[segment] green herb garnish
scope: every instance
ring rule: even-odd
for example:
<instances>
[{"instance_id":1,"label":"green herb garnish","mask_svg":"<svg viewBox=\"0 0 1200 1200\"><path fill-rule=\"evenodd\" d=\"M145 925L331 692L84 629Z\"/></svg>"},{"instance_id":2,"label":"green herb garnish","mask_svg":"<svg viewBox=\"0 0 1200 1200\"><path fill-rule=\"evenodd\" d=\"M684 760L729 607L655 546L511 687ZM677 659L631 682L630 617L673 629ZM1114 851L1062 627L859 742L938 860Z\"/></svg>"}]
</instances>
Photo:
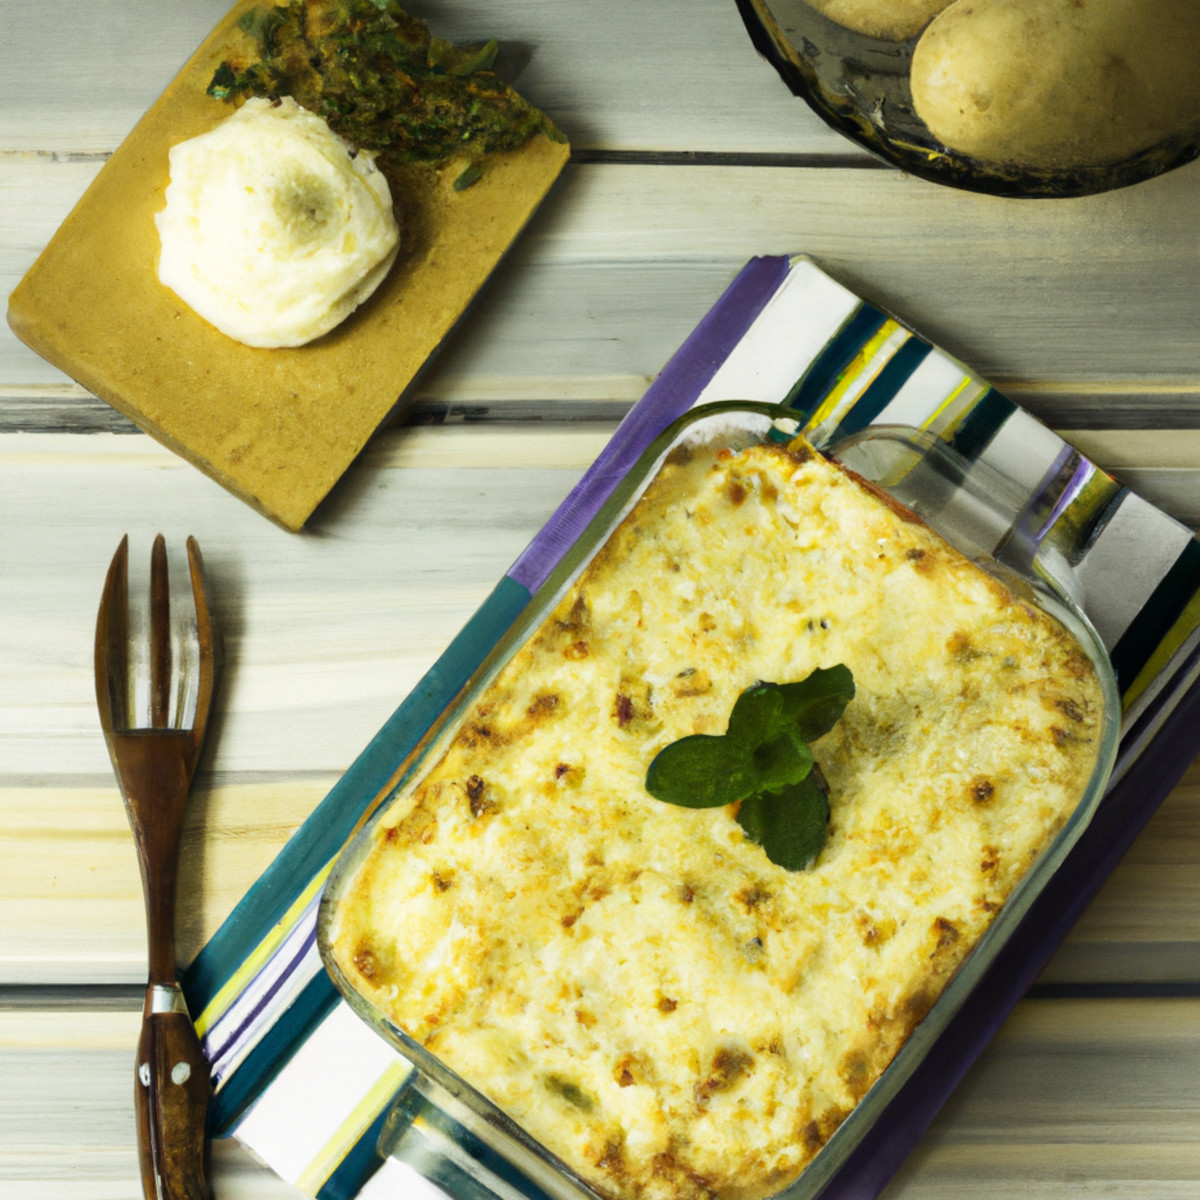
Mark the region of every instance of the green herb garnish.
<instances>
[{"instance_id":1,"label":"green herb garnish","mask_svg":"<svg viewBox=\"0 0 1200 1200\"><path fill-rule=\"evenodd\" d=\"M418 163L438 166L463 157L474 160L492 152L518 148L539 132L559 141L565 140L554 124L491 71L497 48L495 41L461 47L432 36L424 22L407 14L394 0L291 0L273 7L251 9L241 20L241 27L257 44L259 57L243 62L228 60L218 66L207 91L222 101L254 96L271 99L286 95L329 122L330 127L357 148L378 152L382 168Z\"/></svg>"},{"instance_id":2,"label":"green herb garnish","mask_svg":"<svg viewBox=\"0 0 1200 1200\"><path fill-rule=\"evenodd\" d=\"M709 808L740 802L737 818L748 836L762 847L772 861L790 870L806 869L816 860L827 838L829 803L810 745L833 727L854 695L853 676L847 667L842 665L813 671L805 680L789 684L759 683L738 695L724 735L691 735L666 746L652 761L646 775L646 791L659 800L690 808Z\"/></svg>"}]
</instances>

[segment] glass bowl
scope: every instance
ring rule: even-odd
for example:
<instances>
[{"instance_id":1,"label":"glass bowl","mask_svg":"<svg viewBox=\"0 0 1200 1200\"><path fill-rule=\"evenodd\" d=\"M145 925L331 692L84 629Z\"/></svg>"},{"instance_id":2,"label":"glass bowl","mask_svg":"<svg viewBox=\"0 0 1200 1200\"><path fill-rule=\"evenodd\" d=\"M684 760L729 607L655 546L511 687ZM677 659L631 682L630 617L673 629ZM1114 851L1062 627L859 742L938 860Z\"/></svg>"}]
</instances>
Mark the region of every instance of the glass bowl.
<instances>
[{"instance_id":1,"label":"glass bowl","mask_svg":"<svg viewBox=\"0 0 1200 1200\"><path fill-rule=\"evenodd\" d=\"M887 163L926 180L973 191L1017 197L1069 197L1099 193L1153 178L1200 156L1200 126L1194 120L1190 128L1116 162L1091 166L1029 167L982 161L948 147L937 139L915 111L909 73L920 32L903 41L890 41L858 33L828 18L804 0L736 0L754 46L772 64L795 95L803 99L827 124Z\"/></svg>"}]
</instances>

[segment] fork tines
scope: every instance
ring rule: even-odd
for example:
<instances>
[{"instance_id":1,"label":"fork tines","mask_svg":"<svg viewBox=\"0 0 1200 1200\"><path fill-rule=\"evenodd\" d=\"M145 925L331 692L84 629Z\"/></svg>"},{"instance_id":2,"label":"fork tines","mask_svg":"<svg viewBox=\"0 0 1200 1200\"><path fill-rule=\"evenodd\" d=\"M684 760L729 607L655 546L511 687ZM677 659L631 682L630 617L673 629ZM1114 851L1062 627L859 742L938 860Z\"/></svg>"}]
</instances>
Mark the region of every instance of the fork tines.
<instances>
[{"instance_id":1,"label":"fork tines","mask_svg":"<svg viewBox=\"0 0 1200 1200\"><path fill-rule=\"evenodd\" d=\"M148 636L142 639L131 625L129 597L129 537L124 535L108 569L97 621L95 660L97 696L102 725L106 731L126 731L138 728L191 730L197 747L203 737L215 676L214 638L198 544L192 536L186 542L191 603L172 607L167 542L161 533L155 537L150 558Z\"/></svg>"}]
</instances>

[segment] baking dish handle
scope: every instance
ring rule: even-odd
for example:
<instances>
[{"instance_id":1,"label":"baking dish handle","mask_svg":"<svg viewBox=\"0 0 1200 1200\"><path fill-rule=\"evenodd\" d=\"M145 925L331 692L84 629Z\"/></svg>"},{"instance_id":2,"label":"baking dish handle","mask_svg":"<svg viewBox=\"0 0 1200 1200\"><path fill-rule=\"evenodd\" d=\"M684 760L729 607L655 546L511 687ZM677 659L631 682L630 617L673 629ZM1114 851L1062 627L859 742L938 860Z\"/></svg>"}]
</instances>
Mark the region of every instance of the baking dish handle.
<instances>
[{"instance_id":1,"label":"baking dish handle","mask_svg":"<svg viewBox=\"0 0 1200 1200\"><path fill-rule=\"evenodd\" d=\"M1120 498L1121 488L1070 447L1066 447L1037 483L1016 481L982 456L969 459L933 433L901 426L873 425L825 449L832 457L916 513L952 545L981 564L992 563L1039 589L1047 589L1082 615L1087 611L1084 589L1076 568L1090 536L1106 509Z\"/></svg>"},{"instance_id":2,"label":"baking dish handle","mask_svg":"<svg viewBox=\"0 0 1200 1200\"><path fill-rule=\"evenodd\" d=\"M359 1200L442 1200L445 1196L456 1200L600 1200L596 1193L534 1149L523 1146L518 1136L487 1121L481 1114L415 1068L391 1105L378 1141L378 1152L385 1162L359 1195Z\"/></svg>"}]
</instances>

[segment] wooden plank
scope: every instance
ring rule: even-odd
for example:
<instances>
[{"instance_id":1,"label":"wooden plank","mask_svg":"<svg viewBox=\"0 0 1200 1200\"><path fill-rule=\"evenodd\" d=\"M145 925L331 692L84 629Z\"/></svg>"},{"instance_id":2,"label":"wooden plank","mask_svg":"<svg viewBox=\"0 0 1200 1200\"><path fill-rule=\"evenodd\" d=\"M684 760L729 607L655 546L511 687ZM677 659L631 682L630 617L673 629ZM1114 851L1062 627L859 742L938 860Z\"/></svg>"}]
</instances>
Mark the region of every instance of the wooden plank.
<instances>
[{"instance_id":1,"label":"wooden plank","mask_svg":"<svg viewBox=\"0 0 1200 1200\"><path fill-rule=\"evenodd\" d=\"M174 542L194 531L205 551L214 603L225 632L226 662L213 737L191 813L184 890L183 950L189 958L420 678L601 448L611 428L523 425L416 427L379 438L308 535L289 535L256 515L143 435L12 435L0 437L0 468L9 519L0 526L0 662L0 924L0 982L137 982L143 968L141 901L132 849L95 714L90 663L95 606L108 559L124 531L147 552L151 534L161 528ZM1194 772L1176 791L1048 972L1049 982L1200 980L1200 836L1200 782ZM1200 434L1128 436L1121 432L1092 439L1101 462L1133 463L1150 478L1185 476L1200 496ZM1164 471L1142 465L1170 453L1181 466Z\"/></svg>"},{"instance_id":2,"label":"wooden plank","mask_svg":"<svg viewBox=\"0 0 1200 1200\"><path fill-rule=\"evenodd\" d=\"M554 116L578 148L838 154L866 159L866 155L823 125L754 51L734 4L725 0L665 0L621 9L606 5L547 5L538 0L416 0L405 7L428 20L438 35L469 43L496 36L504 47L497 68L531 100ZM2 0L7 41L28 52L12 56L0 81L0 148L61 155L111 152L231 5L231 0L91 0L84 6L53 0L31 5Z\"/></svg>"},{"instance_id":3,"label":"wooden plank","mask_svg":"<svg viewBox=\"0 0 1200 1200\"><path fill-rule=\"evenodd\" d=\"M1119 1001L1028 1001L1020 1005L885 1194L887 1200L956 1200L979 1195L983 1179L991 1195L1019 1195L1035 1200L1104 1195L1161 1200L1194 1196L1200 1186L1200 1145L1195 1136L1197 1106L1200 1102L1200 1043L1195 1036L1200 1014L1200 1000L1183 999Z\"/></svg>"},{"instance_id":4,"label":"wooden plank","mask_svg":"<svg viewBox=\"0 0 1200 1200\"><path fill-rule=\"evenodd\" d=\"M142 890L132 838L115 783L94 785L0 788L0 983L143 983L146 967ZM177 928L180 962L190 961L337 779L333 777L297 778L282 774L271 781L230 783L205 774L197 783L188 808L181 858Z\"/></svg>"},{"instance_id":5,"label":"wooden plank","mask_svg":"<svg viewBox=\"0 0 1200 1200\"><path fill-rule=\"evenodd\" d=\"M575 466L525 470L519 452L506 461L503 436L492 443L489 464L464 476L453 467L356 470L324 507L310 532L297 537L274 526L148 438L116 435L45 440L11 435L1 451L9 519L1 526L0 649L7 668L0 676L0 776L13 783L55 772L104 778L110 770L96 724L90 662L96 604L107 563L122 534L129 531L134 555L145 553L159 528L178 544L191 531L204 549L216 613L224 628L227 660L219 704L238 718L217 727L211 769L216 772L275 771L284 763L294 772L344 770L475 610L574 484L595 441L575 457ZM96 579L95 596L79 580Z\"/></svg>"},{"instance_id":6,"label":"wooden plank","mask_svg":"<svg viewBox=\"0 0 1200 1200\"><path fill-rule=\"evenodd\" d=\"M1129 470L1150 471L1186 471L1200 465L1200 430L1184 429L1087 429L1083 430L1060 430L1061 435L1095 463L1114 474Z\"/></svg>"},{"instance_id":7,"label":"wooden plank","mask_svg":"<svg viewBox=\"0 0 1200 1200\"><path fill-rule=\"evenodd\" d=\"M513 254L512 267L492 290L468 333L438 367L455 376L491 362L503 313L535 312L546 358L565 345L579 355L577 316L608 337L619 358L655 373L674 345L645 360L655 323L678 321L675 345L693 328L698 296L711 303L732 273L752 255L807 252L842 282L895 313L998 385L1026 379L1118 382L1129 378L1195 385L1200 356L1190 330L1200 312L1200 299L1178 279L1173 266L1190 251L1192 230L1185 216L1200 184L1200 172L1186 169L1140 187L1060 205L1001 200L938 187L888 172L785 168L599 166L572 170ZM543 303L551 265L571 287ZM609 361L603 350L588 347L590 370ZM1098 254L1099 230L1107 240Z\"/></svg>"},{"instance_id":8,"label":"wooden plank","mask_svg":"<svg viewBox=\"0 0 1200 1200\"><path fill-rule=\"evenodd\" d=\"M889 309L1001 387L1020 392L1075 390L1095 427L1109 405L1124 412L1142 387L1151 410L1159 394L1194 395L1200 383L1200 350L1192 333L1200 323L1200 296L1175 267L1195 250L1188 216L1200 202L1200 164L1121 192L1069 202L1008 201L940 188L890 172L826 169L591 164L570 167L468 319L446 344L421 384L422 395L468 395L507 379L509 393L532 386L544 397L619 386L622 396L656 375L747 260L756 255L808 252L843 282ZM6 161L0 174L0 286L13 287L94 173L94 164ZM66 379L5 331L0 337L0 379L9 387L62 384Z\"/></svg>"},{"instance_id":9,"label":"wooden plank","mask_svg":"<svg viewBox=\"0 0 1200 1200\"><path fill-rule=\"evenodd\" d=\"M102 782L0 788L0 984L138 983L144 978L145 960L141 891L132 841L115 784ZM1197 983L1200 974L1200 764L1171 794L1082 918L1040 979L1043 984L1064 985ZM202 775L193 796L185 834L180 890L179 935L181 962L191 959L338 777L294 777L281 770L271 779L250 781Z\"/></svg>"},{"instance_id":10,"label":"wooden plank","mask_svg":"<svg viewBox=\"0 0 1200 1200\"><path fill-rule=\"evenodd\" d=\"M177 458L141 435L8 435L0 439L0 459L9 518L0 527L0 548L6 568L0 575L0 650L7 668L0 676L0 780L16 785L50 771L103 779L109 768L96 724L90 669L95 604L109 557L124 532L144 547L158 528L177 539L193 531L204 546L217 611L225 628L228 662L220 704L237 718L221 726L211 769L219 773L274 772L285 762L295 771L341 772L434 660L553 511L603 444L609 428L463 425L396 431L379 440L317 519L311 533L296 537L269 524ZM1121 456L1140 464L1122 473L1161 481L1167 509L1183 516L1200 489L1200 467L1149 468L1141 457ZM80 580L95 578L95 597ZM1156 440L1145 453L1161 453Z\"/></svg>"},{"instance_id":11,"label":"wooden plank","mask_svg":"<svg viewBox=\"0 0 1200 1200\"><path fill-rule=\"evenodd\" d=\"M136 1154L132 1097L134 1057L141 1013L133 1009L121 1012L0 1011L0 1128L0 1193L8 1200L132 1200L141 1193ZM303 1195L254 1161L233 1142L221 1141L212 1144L210 1177L215 1194L225 1200L282 1200Z\"/></svg>"},{"instance_id":12,"label":"wooden plank","mask_svg":"<svg viewBox=\"0 0 1200 1200\"><path fill-rule=\"evenodd\" d=\"M1200 763L1193 765L1143 831L1079 921L1041 978L1047 984L1109 983L1130 980L1166 982L1200 982Z\"/></svg>"},{"instance_id":13,"label":"wooden plank","mask_svg":"<svg viewBox=\"0 0 1200 1200\"><path fill-rule=\"evenodd\" d=\"M1064 1000L1023 1002L967 1077L887 1191L885 1200L975 1200L985 1179L989 1195L1021 1195L1029 1200L1065 1200L1082 1196L1119 1195L1125 1200L1183 1200L1200 1190L1200 1144L1194 1135L1200 1116L1200 999L1126 1001ZM136 1194L130 1066L138 1019L136 1012L0 1010L0 1145L0 1190L8 1200L122 1200ZM224 1200L270 1200L297 1195L228 1142L214 1144L213 1192Z\"/></svg>"},{"instance_id":14,"label":"wooden plank","mask_svg":"<svg viewBox=\"0 0 1200 1200\"><path fill-rule=\"evenodd\" d=\"M1200 425L1200 384L1158 385L1152 380L1126 380L1106 388L1046 387L997 384L1010 398L1111 469L1120 466L1186 466L1193 462L1194 436ZM635 375L591 376L582 374L572 378L529 375L443 379L436 393L420 380L412 391L412 404L383 424L383 429L450 424L542 423L547 425L585 422L604 423L613 428L652 383L652 377ZM64 381L44 384L0 384L0 432L55 433L137 432L136 426L78 384Z\"/></svg>"}]
</instances>

